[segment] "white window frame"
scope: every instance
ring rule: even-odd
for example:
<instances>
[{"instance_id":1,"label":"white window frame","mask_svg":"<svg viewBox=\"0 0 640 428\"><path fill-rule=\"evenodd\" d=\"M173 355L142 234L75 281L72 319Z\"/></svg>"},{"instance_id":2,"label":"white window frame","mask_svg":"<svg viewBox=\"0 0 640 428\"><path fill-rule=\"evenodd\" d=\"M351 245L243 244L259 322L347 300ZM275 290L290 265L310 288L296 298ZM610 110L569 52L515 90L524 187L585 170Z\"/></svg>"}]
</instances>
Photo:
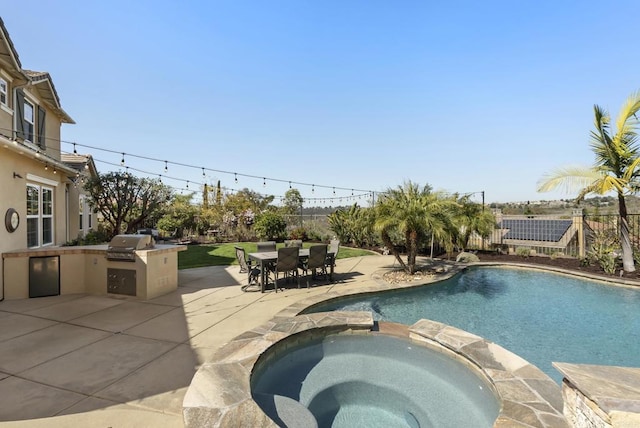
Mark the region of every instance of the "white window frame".
<instances>
[{"instance_id":1,"label":"white window frame","mask_svg":"<svg viewBox=\"0 0 640 428\"><path fill-rule=\"evenodd\" d=\"M41 245L44 246L53 245L55 233L54 214L55 213L54 198L55 193L53 188L41 186L41 213L42 219L40 223L41 229ZM45 193L50 193L50 211L48 214L45 209L46 207ZM50 220L50 236L45 236L45 230L44 225L46 220Z\"/></svg>"},{"instance_id":2,"label":"white window frame","mask_svg":"<svg viewBox=\"0 0 640 428\"><path fill-rule=\"evenodd\" d=\"M36 203L37 213L30 213L27 209L27 248L35 248L53 245L55 241L55 193L54 188L36 183L27 183L27 189L31 188L36 191L37 199ZM45 222L50 222L50 233L48 237L44 235L45 227L44 229ZM37 237L36 242L29 242L29 232L35 233ZM47 210L47 202L45 198L45 194L50 194L50 210Z\"/></svg>"},{"instance_id":3,"label":"white window frame","mask_svg":"<svg viewBox=\"0 0 640 428\"><path fill-rule=\"evenodd\" d=\"M27 191L25 196L29 196L29 188L35 189L36 194L35 203L35 207L36 213L30 213L29 206L29 200L27 197L26 202L27 207L26 216L27 242L27 248L35 248L40 246L40 234L39 230L40 208L40 186L36 184L27 183ZM30 232L35 232L35 242L30 242ZM33 228L35 223L35 231Z\"/></svg>"},{"instance_id":4,"label":"white window frame","mask_svg":"<svg viewBox=\"0 0 640 428\"><path fill-rule=\"evenodd\" d=\"M9 96L11 93L11 86L13 81L11 77L7 73L0 69L0 80L5 81L6 85L7 96L6 103L0 103L0 110L4 111L13 117L14 111L9 106L10 101Z\"/></svg>"},{"instance_id":5,"label":"white window frame","mask_svg":"<svg viewBox=\"0 0 640 428\"><path fill-rule=\"evenodd\" d=\"M29 99L25 95L24 101L24 105L23 110L24 120L31 125L31 129L27 136L25 134L25 140L31 143L35 143L34 141L36 136L35 135L35 116L36 104ZM31 107L31 116L30 121L27 115L27 106Z\"/></svg>"},{"instance_id":6,"label":"white window frame","mask_svg":"<svg viewBox=\"0 0 640 428\"><path fill-rule=\"evenodd\" d=\"M8 107L8 95L9 97L8 82L2 77L0 77L0 105L2 105L6 107Z\"/></svg>"}]
</instances>

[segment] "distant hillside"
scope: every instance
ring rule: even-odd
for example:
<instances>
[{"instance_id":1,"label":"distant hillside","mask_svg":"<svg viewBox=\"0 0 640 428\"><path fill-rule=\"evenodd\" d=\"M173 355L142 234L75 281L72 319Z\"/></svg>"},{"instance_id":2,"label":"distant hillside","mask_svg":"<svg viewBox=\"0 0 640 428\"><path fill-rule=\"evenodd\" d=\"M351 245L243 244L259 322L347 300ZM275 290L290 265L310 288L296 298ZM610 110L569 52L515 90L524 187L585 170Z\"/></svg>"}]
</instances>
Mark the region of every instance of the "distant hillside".
<instances>
[{"instance_id":1,"label":"distant hillside","mask_svg":"<svg viewBox=\"0 0 640 428\"><path fill-rule=\"evenodd\" d=\"M504 214L517 215L571 215L574 209L582 208L586 214L596 215L599 214L618 214L618 208L617 197L607 196L603 197L594 197L586 199L577 205L573 199L567 199L548 201L528 201L508 203L493 203L488 206L491 208L500 208ZM630 214L640 214L640 198L635 196L626 196L627 209Z\"/></svg>"},{"instance_id":2,"label":"distant hillside","mask_svg":"<svg viewBox=\"0 0 640 428\"><path fill-rule=\"evenodd\" d=\"M500 208L504 214L515 215L571 215L574 209L583 209L585 213L590 215L607 214L618 214L618 205L616 197L608 196L602 197L592 197L585 200L578 204L572 199L529 201L502 203L494 203L488 204L488 208ZM351 206L319 207L313 207L303 208L303 215L326 215L330 214L338 209L343 209L348 210ZM634 196L626 196L628 214L640 214L640 197Z\"/></svg>"}]
</instances>

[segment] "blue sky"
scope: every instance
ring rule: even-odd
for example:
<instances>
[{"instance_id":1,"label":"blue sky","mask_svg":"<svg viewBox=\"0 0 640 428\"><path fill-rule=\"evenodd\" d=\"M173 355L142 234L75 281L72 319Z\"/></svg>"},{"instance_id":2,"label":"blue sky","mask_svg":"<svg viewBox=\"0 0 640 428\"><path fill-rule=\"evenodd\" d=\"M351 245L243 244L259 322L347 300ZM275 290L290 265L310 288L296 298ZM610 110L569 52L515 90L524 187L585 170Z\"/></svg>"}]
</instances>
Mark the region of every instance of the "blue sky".
<instances>
[{"instance_id":1,"label":"blue sky","mask_svg":"<svg viewBox=\"0 0 640 428\"><path fill-rule=\"evenodd\" d=\"M181 188L203 182L201 167L207 168L204 181L236 189L247 187L264 194L284 195L291 180L311 205L351 203L349 189L381 191L409 180L451 192L485 192L487 202L567 198L574 195L535 192L538 179L554 167L592 164L588 133L592 128L594 103L607 108L615 118L625 98L640 88L640 44L636 30L640 1L501 1L268 1L35 1L26 9L21 1L4 0L2 17L25 68L50 72L65 109L78 124L63 126L62 140L76 142L78 151L94 155L100 172L117 169L124 151L125 165L165 177L162 182ZM169 161L167 173L163 163L135 157L142 156ZM62 150L73 151L72 145L63 143ZM173 162L197 167L180 167Z\"/></svg>"}]
</instances>

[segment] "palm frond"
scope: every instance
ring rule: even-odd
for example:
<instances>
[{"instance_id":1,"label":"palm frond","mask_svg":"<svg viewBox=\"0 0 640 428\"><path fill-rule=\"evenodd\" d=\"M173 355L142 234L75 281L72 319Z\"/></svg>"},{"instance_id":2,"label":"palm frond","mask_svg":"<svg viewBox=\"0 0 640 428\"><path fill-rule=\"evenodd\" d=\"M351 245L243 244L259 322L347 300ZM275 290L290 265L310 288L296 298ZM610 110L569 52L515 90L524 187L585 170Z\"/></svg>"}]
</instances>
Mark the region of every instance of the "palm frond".
<instances>
[{"instance_id":1,"label":"palm frond","mask_svg":"<svg viewBox=\"0 0 640 428\"><path fill-rule=\"evenodd\" d=\"M633 182L640 174L640 157L637 157L629 164L622 178L629 183Z\"/></svg>"},{"instance_id":2,"label":"palm frond","mask_svg":"<svg viewBox=\"0 0 640 428\"><path fill-rule=\"evenodd\" d=\"M569 194L578 192L587 187L592 186L594 182L601 180L605 176L602 172L595 168L575 166L568 166L570 167L558 168L544 175L538 182L537 192L548 192L559 188Z\"/></svg>"},{"instance_id":3,"label":"palm frond","mask_svg":"<svg viewBox=\"0 0 640 428\"><path fill-rule=\"evenodd\" d=\"M629 96L623 105L616 122L617 134L622 137L627 136L635 136L638 123L637 114L640 109L640 91L638 91Z\"/></svg>"}]
</instances>

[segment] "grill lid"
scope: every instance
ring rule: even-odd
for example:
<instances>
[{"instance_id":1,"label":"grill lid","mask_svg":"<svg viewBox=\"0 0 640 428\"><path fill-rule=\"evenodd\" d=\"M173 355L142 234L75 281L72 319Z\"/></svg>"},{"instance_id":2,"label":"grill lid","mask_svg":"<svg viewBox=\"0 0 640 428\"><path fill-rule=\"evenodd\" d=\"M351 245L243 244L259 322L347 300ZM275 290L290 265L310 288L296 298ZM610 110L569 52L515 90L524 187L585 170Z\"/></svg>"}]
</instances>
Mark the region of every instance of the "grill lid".
<instances>
[{"instance_id":1,"label":"grill lid","mask_svg":"<svg viewBox=\"0 0 640 428\"><path fill-rule=\"evenodd\" d=\"M107 250L109 252L133 252L136 250L141 250L153 248L156 243L151 235L135 234L130 235L117 235L109 242Z\"/></svg>"}]
</instances>

